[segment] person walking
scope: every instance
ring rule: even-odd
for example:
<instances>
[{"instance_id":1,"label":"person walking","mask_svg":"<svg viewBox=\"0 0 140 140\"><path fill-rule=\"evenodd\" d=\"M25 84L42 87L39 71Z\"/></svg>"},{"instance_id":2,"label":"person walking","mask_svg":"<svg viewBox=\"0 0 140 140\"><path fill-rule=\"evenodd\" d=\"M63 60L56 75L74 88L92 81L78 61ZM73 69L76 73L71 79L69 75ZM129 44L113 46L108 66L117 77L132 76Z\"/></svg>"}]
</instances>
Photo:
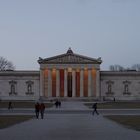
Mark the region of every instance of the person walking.
<instances>
[{"instance_id":1,"label":"person walking","mask_svg":"<svg viewBox=\"0 0 140 140\"><path fill-rule=\"evenodd\" d=\"M94 115L95 111L98 116L99 114L97 110L97 103L94 103L92 107L93 109L92 115Z\"/></svg>"},{"instance_id":2,"label":"person walking","mask_svg":"<svg viewBox=\"0 0 140 140\"><path fill-rule=\"evenodd\" d=\"M56 108L58 108L58 105L59 103L57 99L55 103Z\"/></svg>"},{"instance_id":3,"label":"person walking","mask_svg":"<svg viewBox=\"0 0 140 140\"><path fill-rule=\"evenodd\" d=\"M38 119L39 118L39 114L40 106L38 102L35 104L35 110L36 118Z\"/></svg>"},{"instance_id":4,"label":"person walking","mask_svg":"<svg viewBox=\"0 0 140 140\"><path fill-rule=\"evenodd\" d=\"M45 106L43 102L42 104L41 102L40 107L41 119L45 118L44 117Z\"/></svg>"},{"instance_id":5,"label":"person walking","mask_svg":"<svg viewBox=\"0 0 140 140\"><path fill-rule=\"evenodd\" d=\"M59 109L61 106L61 101L59 99L58 104Z\"/></svg>"}]
</instances>

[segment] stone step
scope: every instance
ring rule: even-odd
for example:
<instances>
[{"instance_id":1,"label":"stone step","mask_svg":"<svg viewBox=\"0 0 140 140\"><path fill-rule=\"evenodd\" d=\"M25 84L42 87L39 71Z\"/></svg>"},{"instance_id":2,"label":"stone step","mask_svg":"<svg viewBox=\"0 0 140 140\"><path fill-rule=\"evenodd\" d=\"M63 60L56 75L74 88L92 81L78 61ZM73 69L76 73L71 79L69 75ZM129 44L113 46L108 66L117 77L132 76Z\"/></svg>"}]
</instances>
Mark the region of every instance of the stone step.
<instances>
[{"instance_id":1,"label":"stone step","mask_svg":"<svg viewBox=\"0 0 140 140\"><path fill-rule=\"evenodd\" d=\"M95 97L53 97L47 98L42 96L41 98L40 96L40 101L54 101L58 99L58 100L63 101L75 101L86 102L90 101L88 102L100 101L99 98Z\"/></svg>"}]
</instances>

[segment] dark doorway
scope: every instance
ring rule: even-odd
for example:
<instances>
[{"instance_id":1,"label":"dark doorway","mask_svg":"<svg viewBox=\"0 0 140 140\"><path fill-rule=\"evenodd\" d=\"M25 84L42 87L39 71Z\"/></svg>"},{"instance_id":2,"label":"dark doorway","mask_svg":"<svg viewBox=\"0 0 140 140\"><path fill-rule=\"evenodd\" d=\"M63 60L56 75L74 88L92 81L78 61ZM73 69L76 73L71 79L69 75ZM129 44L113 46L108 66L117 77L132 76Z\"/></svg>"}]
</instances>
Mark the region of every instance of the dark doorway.
<instances>
[{"instance_id":1,"label":"dark doorway","mask_svg":"<svg viewBox=\"0 0 140 140\"><path fill-rule=\"evenodd\" d=\"M72 72L68 72L68 74L67 81L68 79L67 83L68 95L68 97L72 97Z\"/></svg>"}]
</instances>

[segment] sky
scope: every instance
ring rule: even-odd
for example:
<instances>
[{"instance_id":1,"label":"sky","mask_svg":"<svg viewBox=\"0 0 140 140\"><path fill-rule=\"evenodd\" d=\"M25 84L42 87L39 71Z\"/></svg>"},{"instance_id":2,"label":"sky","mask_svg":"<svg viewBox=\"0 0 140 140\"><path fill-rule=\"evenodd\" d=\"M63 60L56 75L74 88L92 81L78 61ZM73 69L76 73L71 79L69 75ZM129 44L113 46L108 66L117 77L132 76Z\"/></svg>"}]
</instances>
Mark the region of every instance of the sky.
<instances>
[{"instance_id":1,"label":"sky","mask_svg":"<svg viewBox=\"0 0 140 140\"><path fill-rule=\"evenodd\" d=\"M16 68L16 70L39 70L39 65L37 61L39 57L46 58L57 55L61 54L66 53L69 47L74 51L72 52L94 58L101 57L103 62L101 65L101 70L108 70L110 65L118 64L127 67L140 63L140 0L0 0L0 56L4 57L9 60L12 61Z\"/></svg>"}]
</instances>

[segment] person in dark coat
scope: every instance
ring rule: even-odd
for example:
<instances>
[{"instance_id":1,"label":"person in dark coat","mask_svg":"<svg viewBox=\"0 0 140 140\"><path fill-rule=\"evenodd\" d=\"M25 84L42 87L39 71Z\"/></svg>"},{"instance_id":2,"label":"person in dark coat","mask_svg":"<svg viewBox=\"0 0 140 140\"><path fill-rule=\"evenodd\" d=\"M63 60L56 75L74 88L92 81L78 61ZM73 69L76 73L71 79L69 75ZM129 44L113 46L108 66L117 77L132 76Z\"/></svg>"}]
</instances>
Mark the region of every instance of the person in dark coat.
<instances>
[{"instance_id":1,"label":"person in dark coat","mask_svg":"<svg viewBox=\"0 0 140 140\"><path fill-rule=\"evenodd\" d=\"M10 101L8 104L8 108L9 110L13 108L12 106L12 102Z\"/></svg>"},{"instance_id":2,"label":"person in dark coat","mask_svg":"<svg viewBox=\"0 0 140 140\"><path fill-rule=\"evenodd\" d=\"M61 106L61 101L59 99L58 104L59 109Z\"/></svg>"},{"instance_id":3,"label":"person in dark coat","mask_svg":"<svg viewBox=\"0 0 140 140\"><path fill-rule=\"evenodd\" d=\"M58 108L59 103L57 99L55 103L56 108Z\"/></svg>"},{"instance_id":4,"label":"person in dark coat","mask_svg":"<svg viewBox=\"0 0 140 140\"><path fill-rule=\"evenodd\" d=\"M116 100L114 96L113 100L115 103Z\"/></svg>"},{"instance_id":5,"label":"person in dark coat","mask_svg":"<svg viewBox=\"0 0 140 140\"><path fill-rule=\"evenodd\" d=\"M40 111L42 120L44 117L45 106L44 103L41 103L40 106Z\"/></svg>"},{"instance_id":6,"label":"person in dark coat","mask_svg":"<svg viewBox=\"0 0 140 140\"><path fill-rule=\"evenodd\" d=\"M92 107L93 109L92 115L93 114L94 115L95 111L98 116L99 114L97 110L97 103L94 103Z\"/></svg>"},{"instance_id":7,"label":"person in dark coat","mask_svg":"<svg viewBox=\"0 0 140 140\"><path fill-rule=\"evenodd\" d=\"M38 102L35 104L35 110L36 118L38 119L39 118L39 114L40 106Z\"/></svg>"}]
</instances>

